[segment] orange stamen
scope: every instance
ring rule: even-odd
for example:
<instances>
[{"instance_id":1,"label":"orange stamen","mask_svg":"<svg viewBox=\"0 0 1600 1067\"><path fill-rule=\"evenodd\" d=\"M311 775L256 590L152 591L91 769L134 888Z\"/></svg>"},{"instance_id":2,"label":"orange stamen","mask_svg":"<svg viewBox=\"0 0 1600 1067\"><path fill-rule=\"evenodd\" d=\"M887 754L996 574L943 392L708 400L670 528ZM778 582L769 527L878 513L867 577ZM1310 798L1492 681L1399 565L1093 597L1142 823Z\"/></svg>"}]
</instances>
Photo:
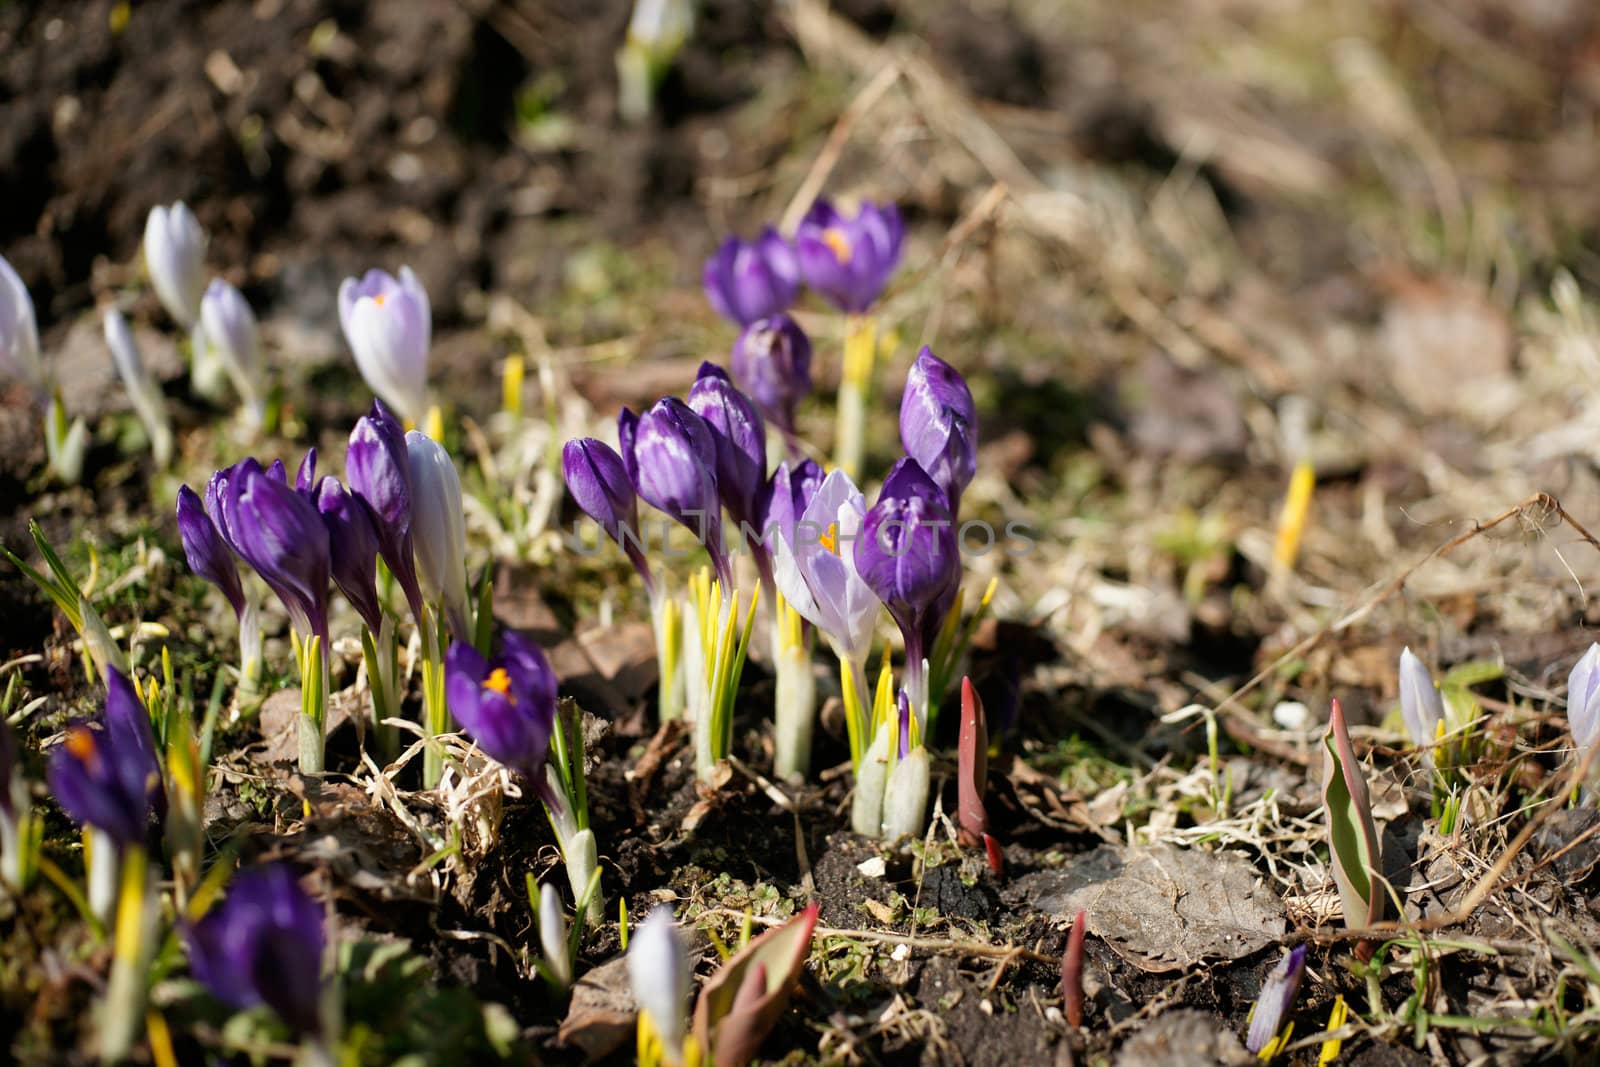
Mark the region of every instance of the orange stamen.
<instances>
[{"instance_id":1,"label":"orange stamen","mask_svg":"<svg viewBox=\"0 0 1600 1067\"><path fill-rule=\"evenodd\" d=\"M819 543L825 548L833 554L838 555L837 539L838 531L837 523L831 523L826 534L819 538Z\"/></svg>"},{"instance_id":2,"label":"orange stamen","mask_svg":"<svg viewBox=\"0 0 1600 1067\"><path fill-rule=\"evenodd\" d=\"M482 684L483 688L495 691L504 696L509 695L511 681L507 672L504 668L495 668Z\"/></svg>"},{"instance_id":3,"label":"orange stamen","mask_svg":"<svg viewBox=\"0 0 1600 1067\"><path fill-rule=\"evenodd\" d=\"M827 228L822 235L822 239L834 253L838 261L842 264L848 264L851 260L853 254L851 245L848 238L843 231L837 228Z\"/></svg>"},{"instance_id":4,"label":"orange stamen","mask_svg":"<svg viewBox=\"0 0 1600 1067\"><path fill-rule=\"evenodd\" d=\"M380 293L373 296L374 302L380 307L384 305L386 299L384 294Z\"/></svg>"},{"instance_id":5,"label":"orange stamen","mask_svg":"<svg viewBox=\"0 0 1600 1067\"><path fill-rule=\"evenodd\" d=\"M89 729L80 726L68 729L64 743L69 753L80 762L87 762L96 755L96 742L93 734Z\"/></svg>"}]
</instances>

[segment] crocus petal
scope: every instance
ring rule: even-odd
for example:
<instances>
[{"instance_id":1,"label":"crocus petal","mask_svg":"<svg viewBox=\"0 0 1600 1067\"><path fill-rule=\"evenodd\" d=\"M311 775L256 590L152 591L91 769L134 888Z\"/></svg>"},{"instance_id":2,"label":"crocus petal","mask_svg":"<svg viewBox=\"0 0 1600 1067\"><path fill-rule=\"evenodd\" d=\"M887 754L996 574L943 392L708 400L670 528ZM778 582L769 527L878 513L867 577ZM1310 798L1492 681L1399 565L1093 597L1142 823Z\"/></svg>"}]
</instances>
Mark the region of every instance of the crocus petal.
<instances>
[{"instance_id":1,"label":"crocus petal","mask_svg":"<svg viewBox=\"0 0 1600 1067\"><path fill-rule=\"evenodd\" d=\"M321 1031L321 970L325 937L321 907L301 889L293 871L278 863L243 871L232 880L226 899L185 931L193 975L218 999L232 1007L242 1009L266 1003L298 1034L315 1035Z\"/></svg>"},{"instance_id":2,"label":"crocus petal","mask_svg":"<svg viewBox=\"0 0 1600 1067\"><path fill-rule=\"evenodd\" d=\"M221 590L238 616L243 613L245 605L243 590L234 556L198 496L185 484L179 491L177 501L177 523L186 558L191 570Z\"/></svg>"},{"instance_id":3,"label":"crocus petal","mask_svg":"<svg viewBox=\"0 0 1600 1067\"><path fill-rule=\"evenodd\" d=\"M339 304L342 327L362 375L374 392L404 417L414 422L421 419L426 409L427 361L431 338L431 307L425 290L409 268L402 268L400 280L382 271L369 271L361 280L347 279L340 286Z\"/></svg>"},{"instance_id":4,"label":"crocus petal","mask_svg":"<svg viewBox=\"0 0 1600 1067\"><path fill-rule=\"evenodd\" d=\"M685 1015L692 975L688 954L669 907L657 905L633 934L627 956L629 976L635 1000L648 1017L665 1045L672 1049L681 1048L687 1027Z\"/></svg>"},{"instance_id":5,"label":"crocus petal","mask_svg":"<svg viewBox=\"0 0 1600 1067\"><path fill-rule=\"evenodd\" d=\"M443 602L455 627L465 622L467 607L464 513L460 480L450 456L444 447L419 431L409 431L405 437L411 489L413 496L412 534L418 576L423 588L432 599Z\"/></svg>"},{"instance_id":6,"label":"crocus petal","mask_svg":"<svg viewBox=\"0 0 1600 1067\"><path fill-rule=\"evenodd\" d=\"M19 378L40 391L45 387L46 377L41 356L33 301L20 277L4 257L0 255L0 374Z\"/></svg>"},{"instance_id":7,"label":"crocus petal","mask_svg":"<svg viewBox=\"0 0 1600 1067\"><path fill-rule=\"evenodd\" d=\"M1400 701L1404 723L1414 746L1426 749L1435 743L1438 725L1445 717L1442 696L1426 666L1407 647L1401 653L1399 672Z\"/></svg>"},{"instance_id":8,"label":"crocus petal","mask_svg":"<svg viewBox=\"0 0 1600 1067\"><path fill-rule=\"evenodd\" d=\"M186 205L181 201L168 207L155 206L148 215L143 242L147 269L158 296L170 316L187 331L199 319L205 284L204 259L206 238L197 221Z\"/></svg>"}]
</instances>

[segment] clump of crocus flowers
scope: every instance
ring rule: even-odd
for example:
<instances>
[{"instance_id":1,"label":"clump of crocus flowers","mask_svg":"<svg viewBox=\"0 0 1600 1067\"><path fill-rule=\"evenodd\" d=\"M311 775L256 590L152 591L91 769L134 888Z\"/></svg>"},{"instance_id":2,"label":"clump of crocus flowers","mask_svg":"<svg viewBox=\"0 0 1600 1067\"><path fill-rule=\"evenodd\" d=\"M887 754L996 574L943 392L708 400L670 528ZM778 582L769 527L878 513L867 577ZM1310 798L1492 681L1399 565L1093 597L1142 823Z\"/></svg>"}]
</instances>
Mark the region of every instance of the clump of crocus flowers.
<instances>
[{"instance_id":1,"label":"clump of crocus flowers","mask_svg":"<svg viewBox=\"0 0 1600 1067\"><path fill-rule=\"evenodd\" d=\"M845 377L863 408L877 329L867 316L898 262L904 234L895 208L866 204L851 218L822 202L807 215L792 243L770 227L752 241L730 236L704 266L703 281L710 304L742 329L731 354L732 376L713 364L703 364L684 401L666 397L639 414L620 413L616 447L592 437L567 442L562 467L574 501L626 553L649 595L660 673L659 712L663 721L684 715L694 722L698 773L707 780L731 748L731 712L755 616L742 592L751 587L766 601L776 686L774 766L781 778L803 777L809 765L815 710L810 638L819 632L836 656L856 784L853 824L859 832L892 837L921 831L928 792L928 764L922 747L989 595L968 619L960 595L961 564L956 525L961 496L975 474L978 427L973 397L959 372L924 347L913 363L902 398L899 431L906 455L894 464L871 506L851 477L861 460L841 389L840 465L829 472L807 457L796 431L796 408L810 390L811 343L789 312L804 282L850 316ZM692 533L706 564L688 577L689 596L677 599L646 555L651 540L637 518L640 498ZM885 607L900 631L906 662L898 685L886 664L873 687L868 671L876 628ZM739 562L748 555L756 582L742 587ZM786 458L770 465L769 429Z\"/></svg>"}]
</instances>

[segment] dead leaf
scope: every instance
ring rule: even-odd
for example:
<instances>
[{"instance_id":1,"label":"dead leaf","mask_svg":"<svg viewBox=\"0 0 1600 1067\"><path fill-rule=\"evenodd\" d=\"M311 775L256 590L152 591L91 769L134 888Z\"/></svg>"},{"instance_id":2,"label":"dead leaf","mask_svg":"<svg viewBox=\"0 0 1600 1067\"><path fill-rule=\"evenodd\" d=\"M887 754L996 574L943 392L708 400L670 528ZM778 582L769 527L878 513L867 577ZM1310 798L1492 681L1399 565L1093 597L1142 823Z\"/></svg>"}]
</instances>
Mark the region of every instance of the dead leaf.
<instances>
[{"instance_id":1,"label":"dead leaf","mask_svg":"<svg viewBox=\"0 0 1600 1067\"><path fill-rule=\"evenodd\" d=\"M1191 1009L1168 1011L1158 1017L1128 1040L1119 1051L1116 1063L1118 1067L1214 1067L1219 1064L1241 1067L1255 1062L1231 1031L1222 1028L1215 1016Z\"/></svg>"},{"instance_id":2,"label":"dead leaf","mask_svg":"<svg viewBox=\"0 0 1600 1067\"><path fill-rule=\"evenodd\" d=\"M1040 910L1068 917L1086 909L1089 932L1102 939L1132 964L1155 974L1183 969L1206 959L1239 959L1277 941L1287 928L1283 902L1261 883L1261 873L1239 853L1179 849L1168 845L1136 850L1108 844L1079 857L1062 870L1035 873L1019 881L1019 888Z\"/></svg>"},{"instance_id":3,"label":"dead leaf","mask_svg":"<svg viewBox=\"0 0 1600 1067\"><path fill-rule=\"evenodd\" d=\"M586 973L574 984L568 1011L558 1030L558 1039L562 1044L579 1049L591 1061L605 1058L634 1036L637 1007L632 995L626 957L620 956Z\"/></svg>"}]
</instances>

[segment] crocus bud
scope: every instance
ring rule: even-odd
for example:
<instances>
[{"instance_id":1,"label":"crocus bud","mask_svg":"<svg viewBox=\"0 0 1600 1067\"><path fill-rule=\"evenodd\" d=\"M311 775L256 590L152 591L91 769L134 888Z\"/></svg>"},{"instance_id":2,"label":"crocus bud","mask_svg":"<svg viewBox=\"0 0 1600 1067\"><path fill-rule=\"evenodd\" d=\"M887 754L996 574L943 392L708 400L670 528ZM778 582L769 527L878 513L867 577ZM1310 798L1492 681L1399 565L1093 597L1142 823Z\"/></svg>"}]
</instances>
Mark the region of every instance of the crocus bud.
<instances>
[{"instance_id":1,"label":"crocus bud","mask_svg":"<svg viewBox=\"0 0 1600 1067\"><path fill-rule=\"evenodd\" d=\"M501 634L501 653L488 661L469 644L456 641L446 653L446 697L451 713L487 756L537 782L543 781L539 771L548 753L556 715L557 680L544 654L531 639L510 629Z\"/></svg>"},{"instance_id":2,"label":"crocus bud","mask_svg":"<svg viewBox=\"0 0 1600 1067\"><path fill-rule=\"evenodd\" d=\"M927 825L926 814L930 783L930 765L926 748L919 744L912 747L910 735L911 708L907 694L902 690L898 697L899 728L897 733L899 753L884 788L882 837L891 842L905 836L920 837Z\"/></svg>"},{"instance_id":3,"label":"crocus bud","mask_svg":"<svg viewBox=\"0 0 1600 1067\"><path fill-rule=\"evenodd\" d=\"M563 474L568 489L577 505L604 530L609 537L625 550L648 589L653 589L653 581L648 563L643 556L638 525L636 493L622 458L606 444L594 438L568 440L563 449Z\"/></svg>"},{"instance_id":4,"label":"crocus bud","mask_svg":"<svg viewBox=\"0 0 1600 1067\"><path fill-rule=\"evenodd\" d=\"M750 322L741 333L732 350L731 367L734 380L752 398L763 415L788 436L795 434L795 411L799 404L812 390L811 368L812 346L808 337L796 321L786 314L776 314Z\"/></svg>"},{"instance_id":5,"label":"crocus bud","mask_svg":"<svg viewBox=\"0 0 1600 1067\"><path fill-rule=\"evenodd\" d=\"M208 286L200 303L200 318L206 343L220 356L241 398L255 421L260 422L265 390L262 384L262 365L256 319L248 303L238 289L220 278L214 278Z\"/></svg>"},{"instance_id":6,"label":"crocus bud","mask_svg":"<svg viewBox=\"0 0 1600 1067\"><path fill-rule=\"evenodd\" d=\"M379 553L403 590L415 618L420 621L422 601L416 573L411 531L412 515L409 461L403 426L375 399L369 414L358 420L350 436L345 461L347 481L351 490L367 504L378 536Z\"/></svg>"},{"instance_id":7,"label":"crocus bud","mask_svg":"<svg viewBox=\"0 0 1600 1067\"><path fill-rule=\"evenodd\" d=\"M33 302L20 277L4 257L0 257L0 375L20 379L39 391L45 390L46 380L41 354Z\"/></svg>"},{"instance_id":8,"label":"crocus bud","mask_svg":"<svg viewBox=\"0 0 1600 1067\"><path fill-rule=\"evenodd\" d=\"M715 438L703 419L684 403L671 397L660 400L640 417L632 434L632 470L638 494L647 502L690 529L710 551L720 576L725 577L726 563L721 546L721 513L716 484L717 450Z\"/></svg>"},{"instance_id":9,"label":"crocus bud","mask_svg":"<svg viewBox=\"0 0 1600 1067\"><path fill-rule=\"evenodd\" d=\"M568 927L559 893L550 882L541 884L538 906L538 926L541 950L545 965L552 979L563 989L572 984L572 962L568 949Z\"/></svg>"},{"instance_id":10,"label":"crocus bud","mask_svg":"<svg viewBox=\"0 0 1600 1067\"><path fill-rule=\"evenodd\" d=\"M331 566L328 530L314 505L304 496L260 467L252 457L235 466L219 484L219 530L240 557L252 566L283 603L292 623L303 637L319 636L327 643L327 600Z\"/></svg>"},{"instance_id":11,"label":"crocus bud","mask_svg":"<svg viewBox=\"0 0 1600 1067\"><path fill-rule=\"evenodd\" d=\"M799 289L799 267L793 247L771 226L757 238L748 242L732 235L725 239L715 254L706 260L703 272L703 285L709 301L718 314L741 326L781 313L793 304Z\"/></svg>"},{"instance_id":12,"label":"crocus bud","mask_svg":"<svg viewBox=\"0 0 1600 1067\"><path fill-rule=\"evenodd\" d=\"M1254 1005L1245 1045L1250 1053L1259 1055L1280 1031L1292 1008L1304 971L1307 946L1302 943L1286 953L1263 983Z\"/></svg>"},{"instance_id":13,"label":"crocus bud","mask_svg":"<svg viewBox=\"0 0 1600 1067\"><path fill-rule=\"evenodd\" d=\"M107 693L104 721L69 725L63 743L52 751L47 775L51 791L63 809L75 822L100 830L121 846L144 843L152 814L158 812L164 793L149 717L127 678L115 670L106 671Z\"/></svg>"},{"instance_id":14,"label":"crocus bud","mask_svg":"<svg viewBox=\"0 0 1600 1067\"><path fill-rule=\"evenodd\" d=\"M754 523L758 518L758 507L767 484L765 424L753 403L735 387L722 369L708 362L703 363L688 396L688 406L705 421L715 441L716 485L723 504L737 523Z\"/></svg>"},{"instance_id":15,"label":"crocus bud","mask_svg":"<svg viewBox=\"0 0 1600 1067\"><path fill-rule=\"evenodd\" d=\"M232 879L226 898L186 931L190 966L195 978L223 1003L238 1010L266 1004L299 1036L315 1036L322 1033L321 978L325 935L322 908L301 888L292 870L281 863L249 868Z\"/></svg>"},{"instance_id":16,"label":"crocus bud","mask_svg":"<svg viewBox=\"0 0 1600 1067\"><path fill-rule=\"evenodd\" d=\"M376 635L382 627L382 611L377 592L375 579L378 539L370 511L362 499L346 491L336 478L329 476L322 479L316 497L316 504L327 529L330 551L330 571L333 581L361 616L368 629Z\"/></svg>"},{"instance_id":17,"label":"crocus bud","mask_svg":"<svg viewBox=\"0 0 1600 1067\"><path fill-rule=\"evenodd\" d=\"M1427 750L1436 742L1439 724L1446 718L1442 697L1427 667L1407 647L1402 651L1399 667L1400 706L1406 730L1415 746ZM1430 766L1434 763L1431 751L1425 751L1425 757Z\"/></svg>"},{"instance_id":18,"label":"crocus bud","mask_svg":"<svg viewBox=\"0 0 1600 1067\"><path fill-rule=\"evenodd\" d=\"M16 740L11 728L0 717L0 882L14 890L24 888L25 872L22 831L31 809L31 798L28 784L21 773Z\"/></svg>"},{"instance_id":19,"label":"crocus bud","mask_svg":"<svg viewBox=\"0 0 1600 1067\"><path fill-rule=\"evenodd\" d=\"M1600 734L1600 644L1592 644L1573 667L1569 675L1567 693L1567 712L1578 759L1583 759ZM1600 765L1600 757L1594 761Z\"/></svg>"},{"instance_id":20,"label":"crocus bud","mask_svg":"<svg viewBox=\"0 0 1600 1067\"><path fill-rule=\"evenodd\" d=\"M207 239L189 208L181 201L169 206L155 206L149 213L144 233L143 248L148 273L161 302L174 321L187 330L199 320L205 283L204 258Z\"/></svg>"},{"instance_id":21,"label":"crocus bud","mask_svg":"<svg viewBox=\"0 0 1600 1067\"><path fill-rule=\"evenodd\" d=\"M670 907L656 906L632 936L627 955L629 977L634 999L661 1040L671 1064L681 1062L681 1052L686 1030L686 1009L692 978L692 971L686 947L674 921Z\"/></svg>"},{"instance_id":22,"label":"crocus bud","mask_svg":"<svg viewBox=\"0 0 1600 1067\"><path fill-rule=\"evenodd\" d=\"M894 465L873 507L867 512L860 534L853 547L857 573L888 608L908 642L915 641L919 659L922 627L930 608L959 580L960 566L955 533L943 489L933 482L914 459L904 457Z\"/></svg>"},{"instance_id":23,"label":"crocus bud","mask_svg":"<svg viewBox=\"0 0 1600 1067\"><path fill-rule=\"evenodd\" d=\"M426 291L409 267L402 267L398 279L381 270L370 270L359 280L347 277L341 285L338 296L341 326L368 387L403 417L417 423L426 411L427 361L431 339L431 305Z\"/></svg>"},{"instance_id":24,"label":"crocus bud","mask_svg":"<svg viewBox=\"0 0 1600 1067\"><path fill-rule=\"evenodd\" d=\"M192 571L218 588L227 598L237 617L243 615L245 599L235 559L210 516L206 512L200 498L185 484L179 490L177 500L177 523L186 559Z\"/></svg>"},{"instance_id":25,"label":"crocus bud","mask_svg":"<svg viewBox=\"0 0 1600 1067\"><path fill-rule=\"evenodd\" d=\"M975 473L978 425L972 396L962 376L924 346L909 372L900 407L900 436L907 455L918 462L933 480L945 490L951 514L957 512L961 495Z\"/></svg>"},{"instance_id":26,"label":"crocus bud","mask_svg":"<svg viewBox=\"0 0 1600 1067\"><path fill-rule=\"evenodd\" d=\"M418 576L423 589L432 600L442 601L458 640L465 637L468 604L465 565L465 529L461 485L453 462L444 447L419 431L409 431L405 437L413 505L412 531Z\"/></svg>"},{"instance_id":27,"label":"crocus bud","mask_svg":"<svg viewBox=\"0 0 1600 1067\"><path fill-rule=\"evenodd\" d=\"M843 660L861 663L869 653L876 622L883 603L858 570L860 555L856 549L866 514L865 499L841 468L829 473L800 514L785 532L780 525L774 553L774 579L776 586L796 611L824 634Z\"/></svg>"},{"instance_id":28,"label":"crocus bud","mask_svg":"<svg viewBox=\"0 0 1600 1067\"><path fill-rule=\"evenodd\" d=\"M876 301L899 262L905 231L896 205L863 202L853 218L845 218L825 199L815 203L797 228L795 243L801 273L807 285L818 292L844 312L863 313Z\"/></svg>"},{"instance_id":29,"label":"crocus bud","mask_svg":"<svg viewBox=\"0 0 1600 1067\"><path fill-rule=\"evenodd\" d=\"M145 368L132 333L121 313L114 308L106 310L103 323L105 339L112 355L114 364L127 390L134 411L147 431L156 463L164 468L170 460L173 448L173 438L165 398L159 385Z\"/></svg>"},{"instance_id":30,"label":"crocus bud","mask_svg":"<svg viewBox=\"0 0 1600 1067\"><path fill-rule=\"evenodd\" d=\"M296 491L306 496L310 499L315 500L316 472L318 455L315 446L308 448L298 467L294 486Z\"/></svg>"}]
</instances>

